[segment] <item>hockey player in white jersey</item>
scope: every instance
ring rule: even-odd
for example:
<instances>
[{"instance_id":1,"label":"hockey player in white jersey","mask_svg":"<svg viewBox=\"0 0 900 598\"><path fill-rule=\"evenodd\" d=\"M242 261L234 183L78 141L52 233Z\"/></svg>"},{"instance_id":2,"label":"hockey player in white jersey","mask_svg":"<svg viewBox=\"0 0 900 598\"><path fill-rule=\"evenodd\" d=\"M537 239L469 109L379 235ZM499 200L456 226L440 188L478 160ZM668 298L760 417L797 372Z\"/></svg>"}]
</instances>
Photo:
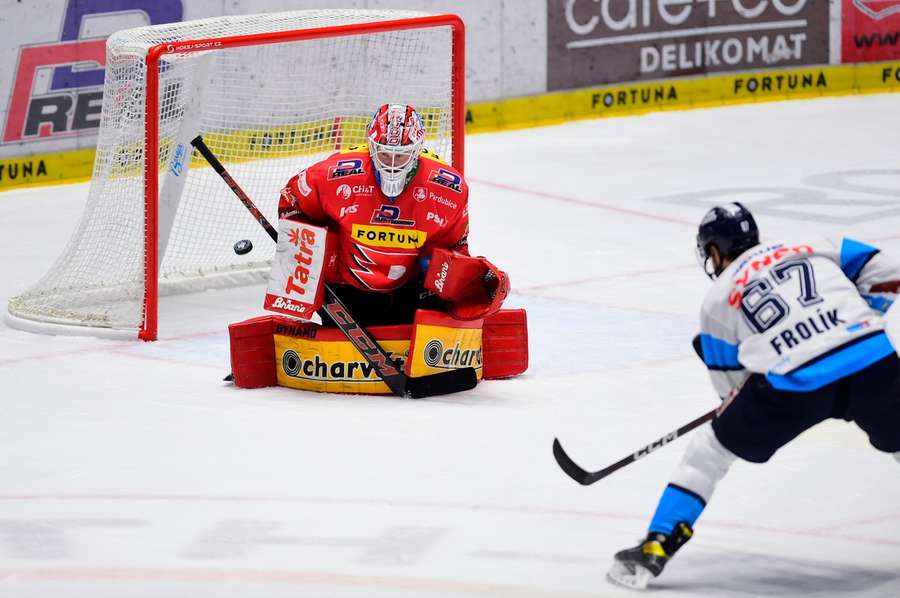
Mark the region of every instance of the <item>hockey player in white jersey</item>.
<instances>
[{"instance_id":1,"label":"hockey player in white jersey","mask_svg":"<svg viewBox=\"0 0 900 598\"><path fill-rule=\"evenodd\" d=\"M705 271L714 281L701 310L701 331L693 345L709 369L714 387L724 401L714 421L698 429L664 491L642 544L616 554L608 578L627 587L643 588L662 571L668 561L693 535L693 527L720 481L736 458L761 464L803 431L831 417L856 422L876 449L893 454L900 462L900 360L886 333L883 315L900 289L900 265L882 255L876 247L844 238L835 246L782 243L760 243L757 225L749 211L739 203L712 208L700 223L696 247Z\"/></svg>"}]
</instances>

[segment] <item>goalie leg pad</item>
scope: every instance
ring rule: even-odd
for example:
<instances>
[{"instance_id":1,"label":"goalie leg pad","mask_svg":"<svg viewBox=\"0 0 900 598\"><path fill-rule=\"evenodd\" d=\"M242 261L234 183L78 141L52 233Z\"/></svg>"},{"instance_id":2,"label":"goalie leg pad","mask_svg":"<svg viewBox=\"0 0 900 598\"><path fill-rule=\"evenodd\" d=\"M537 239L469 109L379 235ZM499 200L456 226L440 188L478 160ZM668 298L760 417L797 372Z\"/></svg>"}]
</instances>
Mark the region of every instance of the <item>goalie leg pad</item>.
<instances>
[{"instance_id":1,"label":"goalie leg pad","mask_svg":"<svg viewBox=\"0 0 900 598\"><path fill-rule=\"evenodd\" d=\"M273 338L273 320L271 316L263 316L229 325L231 364L235 386L243 388L257 388L277 385L275 362L275 348Z\"/></svg>"},{"instance_id":2,"label":"goalie leg pad","mask_svg":"<svg viewBox=\"0 0 900 598\"><path fill-rule=\"evenodd\" d=\"M528 340L526 311L522 309L508 309L501 310L485 318L483 327L484 379L499 379L511 377L525 372L528 367Z\"/></svg>"},{"instance_id":3,"label":"goalie leg pad","mask_svg":"<svg viewBox=\"0 0 900 598\"><path fill-rule=\"evenodd\" d=\"M442 249L435 249L432 254L423 286L432 291L448 303L450 315L459 320L476 320L484 318L498 311L509 292L510 286L508 275L483 257L472 257Z\"/></svg>"},{"instance_id":4,"label":"goalie leg pad","mask_svg":"<svg viewBox=\"0 0 900 598\"><path fill-rule=\"evenodd\" d=\"M437 311L420 309L415 314L410 341L409 352L405 367L406 374L411 377L416 377L443 372L449 370L470 367L475 369L477 379L481 380L483 367L482 332L482 320L459 320L446 313Z\"/></svg>"}]
</instances>

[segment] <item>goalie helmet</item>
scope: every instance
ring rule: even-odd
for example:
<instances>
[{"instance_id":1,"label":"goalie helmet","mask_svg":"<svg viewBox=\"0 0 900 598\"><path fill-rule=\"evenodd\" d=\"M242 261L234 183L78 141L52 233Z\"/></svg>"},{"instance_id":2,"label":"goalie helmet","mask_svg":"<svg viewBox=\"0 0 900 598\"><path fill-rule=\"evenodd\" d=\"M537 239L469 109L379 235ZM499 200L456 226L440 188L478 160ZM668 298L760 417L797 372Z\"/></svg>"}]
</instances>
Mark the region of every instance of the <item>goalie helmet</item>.
<instances>
[{"instance_id":1,"label":"goalie helmet","mask_svg":"<svg viewBox=\"0 0 900 598\"><path fill-rule=\"evenodd\" d=\"M415 172L418 165L418 158L425 142L425 128L421 117L411 106L402 104L384 104L376 111L366 129L369 152L376 171L376 177L383 193L389 198L394 198L400 195Z\"/></svg>"},{"instance_id":2,"label":"goalie helmet","mask_svg":"<svg viewBox=\"0 0 900 598\"><path fill-rule=\"evenodd\" d=\"M710 262L709 246L715 245L721 258L732 260L748 249L759 244L759 230L752 215L748 209L737 201L726 205L714 207L707 212L700 223L697 236L697 256L704 270L710 278L715 278L723 269L721 265L716 270Z\"/></svg>"}]
</instances>

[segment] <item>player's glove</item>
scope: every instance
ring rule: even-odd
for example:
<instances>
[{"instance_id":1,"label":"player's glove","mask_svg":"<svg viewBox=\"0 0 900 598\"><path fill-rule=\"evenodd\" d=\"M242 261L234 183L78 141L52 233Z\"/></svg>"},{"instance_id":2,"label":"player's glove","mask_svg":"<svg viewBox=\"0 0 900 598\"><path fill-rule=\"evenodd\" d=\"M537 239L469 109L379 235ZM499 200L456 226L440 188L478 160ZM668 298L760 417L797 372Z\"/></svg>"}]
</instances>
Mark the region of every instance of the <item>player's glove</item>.
<instances>
[{"instance_id":1,"label":"player's glove","mask_svg":"<svg viewBox=\"0 0 900 598\"><path fill-rule=\"evenodd\" d=\"M483 257L472 257L442 249L435 249L432 254L424 283L425 288L432 291L447 302L450 315L461 320L473 320L483 318L498 311L509 292L509 280L507 274L499 269Z\"/></svg>"}]
</instances>

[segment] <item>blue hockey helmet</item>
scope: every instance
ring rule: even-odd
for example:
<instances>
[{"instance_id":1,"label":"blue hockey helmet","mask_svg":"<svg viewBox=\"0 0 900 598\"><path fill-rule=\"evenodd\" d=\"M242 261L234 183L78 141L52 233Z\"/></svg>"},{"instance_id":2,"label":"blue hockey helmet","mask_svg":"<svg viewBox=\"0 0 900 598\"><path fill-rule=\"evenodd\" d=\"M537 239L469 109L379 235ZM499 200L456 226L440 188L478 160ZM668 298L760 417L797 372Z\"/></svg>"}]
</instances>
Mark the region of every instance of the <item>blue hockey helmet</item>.
<instances>
[{"instance_id":1,"label":"blue hockey helmet","mask_svg":"<svg viewBox=\"0 0 900 598\"><path fill-rule=\"evenodd\" d=\"M710 278L714 278L721 272L722 266L718 270L710 267L709 246L716 246L720 257L731 260L735 258L748 249L759 244L759 229L750 211L740 203L735 202L719 206L715 206L706 213L699 226L697 237L697 255L702 267Z\"/></svg>"}]
</instances>

